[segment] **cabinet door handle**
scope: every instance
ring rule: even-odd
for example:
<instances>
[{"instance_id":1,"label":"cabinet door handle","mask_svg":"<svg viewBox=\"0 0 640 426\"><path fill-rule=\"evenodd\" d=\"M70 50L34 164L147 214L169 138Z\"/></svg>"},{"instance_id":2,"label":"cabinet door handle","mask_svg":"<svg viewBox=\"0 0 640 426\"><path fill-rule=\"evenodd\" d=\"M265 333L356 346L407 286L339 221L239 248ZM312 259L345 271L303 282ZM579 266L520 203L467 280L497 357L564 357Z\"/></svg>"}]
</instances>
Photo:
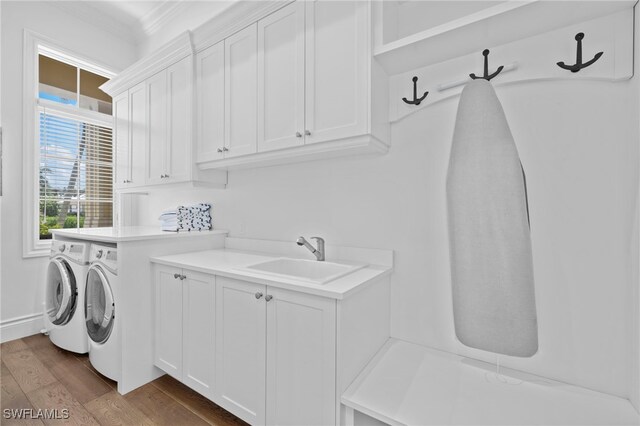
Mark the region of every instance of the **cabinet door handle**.
<instances>
[{"instance_id":1,"label":"cabinet door handle","mask_svg":"<svg viewBox=\"0 0 640 426\"><path fill-rule=\"evenodd\" d=\"M258 299L262 298L263 294L264 293L258 292L255 293L255 298Z\"/></svg>"},{"instance_id":2,"label":"cabinet door handle","mask_svg":"<svg viewBox=\"0 0 640 426\"><path fill-rule=\"evenodd\" d=\"M186 279L187 278L186 275L181 275L180 278L182 280Z\"/></svg>"},{"instance_id":3,"label":"cabinet door handle","mask_svg":"<svg viewBox=\"0 0 640 426\"><path fill-rule=\"evenodd\" d=\"M229 151L230 150L226 147L224 147L221 149L225 152Z\"/></svg>"},{"instance_id":4,"label":"cabinet door handle","mask_svg":"<svg viewBox=\"0 0 640 426\"><path fill-rule=\"evenodd\" d=\"M181 275L177 273L174 273L174 279L182 278L181 277Z\"/></svg>"},{"instance_id":5,"label":"cabinet door handle","mask_svg":"<svg viewBox=\"0 0 640 426\"><path fill-rule=\"evenodd\" d=\"M303 135L299 132L296 132L295 135L297 138L301 138L302 136Z\"/></svg>"},{"instance_id":6,"label":"cabinet door handle","mask_svg":"<svg viewBox=\"0 0 640 426\"><path fill-rule=\"evenodd\" d=\"M222 153L224 151L220 148L218 148L217 151L218 153Z\"/></svg>"},{"instance_id":7,"label":"cabinet door handle","mask_svg":"<svg viewBox=\"0 0 640 426\"><path fill-rule=\"evenodd\" d=\"M304 134L307 136L310 136L311 134L312 133L308 130L305 130Z\"/></svg>"},{"instance_id":8,"label":"cabinet door handle","mask_svg":"<svg viewBox=\"0 0 640 426\"><path fill-rule=\"evenodd\" d=\"M164 175L165 178L169 178L170 176L167 174Z\"/></svg>"},{"instance_id":9,"label":"cabinet door handle","mask_svg":"<svg viewBox=\"0 0 640 426\"><path fill-rule=\"evenodd\" d=\"M268 303L271 299L272 301L273 296L269 295L266 295L265 298L265 299Z\"/></svg>"}]
</instances>

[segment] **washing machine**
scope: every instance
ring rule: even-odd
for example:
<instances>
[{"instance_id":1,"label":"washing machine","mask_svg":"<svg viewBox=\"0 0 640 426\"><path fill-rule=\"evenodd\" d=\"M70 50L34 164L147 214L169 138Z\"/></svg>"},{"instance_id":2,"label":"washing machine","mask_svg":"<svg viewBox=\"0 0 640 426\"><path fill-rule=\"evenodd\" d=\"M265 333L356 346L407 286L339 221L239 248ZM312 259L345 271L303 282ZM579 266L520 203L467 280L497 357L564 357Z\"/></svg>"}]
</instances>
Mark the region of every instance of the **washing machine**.
<instances>
[{"instance_id":1,"label":"washing machine","mask_svg":"<svg viewBox=\"0 0 640 426\"><path fill-rule=\"evenodd\" d=\"M45 288L44 315L44 330L55 345L63 349L78 353L87 353L88 349L84 317L82 310L84 302L84 284L88 271L88 263L90 248L90 244L82 242L53 240L47 270Z\"/></svg>"},{"instance_id":2,"label":"washing machine","mask_svg":"<svg viewBox=\"0 0 640 426\"><path fill-rule=\"evenodd\" d=\"M121 368L121 356L120 329L117 316L117 295L118 291L117 262L117 248L104 245L92 244L89 259L89 267L86 278L85 297L85 309L84 316L89 347L89 359L94 368L103 375L115 381L119 381Z\"/></svg>"}]
</instances>

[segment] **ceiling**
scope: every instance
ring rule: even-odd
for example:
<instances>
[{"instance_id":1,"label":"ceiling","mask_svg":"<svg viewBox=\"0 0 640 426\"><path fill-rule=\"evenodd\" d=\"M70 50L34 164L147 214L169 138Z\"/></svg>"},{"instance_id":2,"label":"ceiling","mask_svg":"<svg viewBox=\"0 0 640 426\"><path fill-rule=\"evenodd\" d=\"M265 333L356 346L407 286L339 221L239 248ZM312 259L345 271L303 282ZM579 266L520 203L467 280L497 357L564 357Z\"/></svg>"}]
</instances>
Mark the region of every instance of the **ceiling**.
<instances>
[{"instance_id":1,"label":"ceiling","mask_svg":"<svg viewBox=\"0 0 640 426\"><path fill-rule=\"evenodd\" d=\"M133 39L136 44L143 42L145 38L153 34L163 26L188 8L190 3L195 4L194 0L81 0L71 1L49 0L57 6L69 12L94 25L111 32L115 35L128 40ZM226 1L209 0L205 2L211 4L211 10L222 9Z\"/></svg>"}]
</instances>

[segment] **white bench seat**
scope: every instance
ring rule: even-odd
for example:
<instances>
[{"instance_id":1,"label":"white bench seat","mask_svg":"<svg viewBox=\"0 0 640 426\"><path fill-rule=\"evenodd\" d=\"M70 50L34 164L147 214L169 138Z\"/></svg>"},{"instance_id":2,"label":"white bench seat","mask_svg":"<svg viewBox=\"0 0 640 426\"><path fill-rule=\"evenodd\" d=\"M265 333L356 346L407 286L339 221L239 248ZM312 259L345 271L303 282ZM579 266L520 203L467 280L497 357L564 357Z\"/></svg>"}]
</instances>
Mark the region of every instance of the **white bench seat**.
<instances>
[{"instance_id":1,"label":"white bench seat","mask_svg":"<svg viewBox=\"0 0 640 426\"><path fill-rule=\"evenodd\" d=\"M501 369L502 376L496 375L494 365L394 339L390 339L344 393L340 402L345 406L346 424L358 423L358 412L391 425L640 425L640 417L628 400L513 370Z\"/></svg>"}]
</instances>

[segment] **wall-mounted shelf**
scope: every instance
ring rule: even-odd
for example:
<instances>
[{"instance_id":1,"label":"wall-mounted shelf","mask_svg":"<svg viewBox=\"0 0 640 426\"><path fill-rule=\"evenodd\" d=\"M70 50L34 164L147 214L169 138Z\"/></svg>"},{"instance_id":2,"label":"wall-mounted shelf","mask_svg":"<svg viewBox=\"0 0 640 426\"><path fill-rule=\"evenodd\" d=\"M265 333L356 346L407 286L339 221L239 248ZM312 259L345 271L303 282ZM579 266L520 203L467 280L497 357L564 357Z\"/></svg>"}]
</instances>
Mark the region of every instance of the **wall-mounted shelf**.
<instances>
[{"instance_id":1,"label":"wall-mounted shelf","mask_svg":"<svg viewBox=\"0 0 640 426\"><path fill-rule=\"evenodd\" d=\"M573 1L557 1L528 0L524 1L506 1L480 11L403 38L375 47L374 56L390 76L424 67L483 50L582 22L616 13L626 9L632 9L638 0L621 0L581 2L579 6Z\"/></svg>"},{"instance_id":2,"label":"wall-mounted shelf","mask_svg":"<svg viewBox=\"0 0 640 426\"><path fill-rule=\"evenodd\" d=\"M483 46L490 47L491 63L491 72L499 65L504 65L503 71L490 82L497 87L518 82L548 80L562 80L566 81L589 80L614 82L627 80L633 76L634 12L632 8L621 10L616 13L581 22L548 32L541 32L533 36L499 45ZM481 48L476 51L441 62L393 75L389 77L390 99L389 119L392 123L435 103L459 94L466 83L470 81L469 73L482 71L483 57ZM575 35L582 32L585 34L584 56L590 60L597 52L604 52L601 58L595 63L577 73L568 72L557 65L558 60L562 59L573 63L576 58L576 46ZM401 99L411 95L412 91L411 83L414 76L419 77L420 89L429 92L429 96L419 105L408 105Z\"/></svg>"}]
</instances>

